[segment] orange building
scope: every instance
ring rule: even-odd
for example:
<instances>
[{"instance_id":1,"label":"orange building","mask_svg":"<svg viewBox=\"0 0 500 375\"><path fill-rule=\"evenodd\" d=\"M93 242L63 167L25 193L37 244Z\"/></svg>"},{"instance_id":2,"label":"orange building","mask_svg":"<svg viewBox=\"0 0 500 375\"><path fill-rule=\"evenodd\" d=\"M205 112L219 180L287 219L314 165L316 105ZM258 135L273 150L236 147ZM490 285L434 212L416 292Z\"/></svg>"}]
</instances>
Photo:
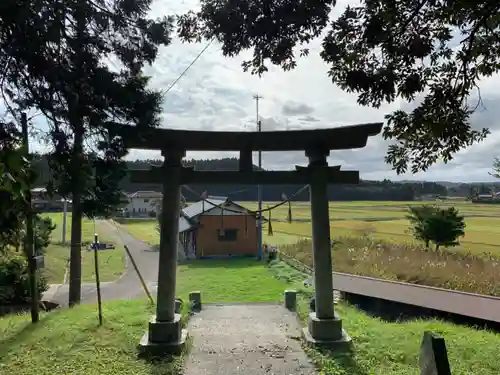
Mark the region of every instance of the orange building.
<instances>
[{"instance_id":1,"label":"orange building","mask_svg":"<svg viewBox=\"0 0 500 375\"><path fill-rule=\"evenodd\" d=\"M258 256L257 216L249 212L242 206L231 201L226 197L217 197L209 196L205 201L201 200L186 207L181 211L181 216L179 220L179 229L180 243L187 257L192 259L197 258L239 256Z\"/></svg>"}]
</instances>

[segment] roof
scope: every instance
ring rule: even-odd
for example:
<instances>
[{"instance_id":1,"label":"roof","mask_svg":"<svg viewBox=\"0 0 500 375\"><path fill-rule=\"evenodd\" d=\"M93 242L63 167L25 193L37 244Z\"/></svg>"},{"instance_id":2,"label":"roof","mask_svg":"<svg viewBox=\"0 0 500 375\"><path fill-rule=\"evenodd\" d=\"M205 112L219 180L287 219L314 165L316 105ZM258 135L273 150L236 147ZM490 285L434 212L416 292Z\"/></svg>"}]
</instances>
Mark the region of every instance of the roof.
<instances>
[{"instance_id":1,"label":"roof","mask_svg":"<svg viewBox=\"0 0 500 375\"><path fill-rule=\"evenodd\" d=\"M309 149L323 148L329 150L338 150L362 148L366 146L368 137L378 135L381 131L383 123L379 122L324 129L304 130L290 130L258 132L241 131L237 132L225 131L202 131L156 128L140 128L136 126L124 125L107 125L111 131L123 137L126 148L162 150L173 148L182 150L203 151L240 151L244 150L257 151L299 151Z\"/></svg>"},{"instance_id":2,"label":"roof","mask_svg":"<svg viewBox=\"0 0 500 375\"><path fill-rule=\"evenodd\" d=\"M193 228L193 226L185 217L181 216L180 215L179 222L179 230L178 228L179 233L181 233L189 230Z\"/></svg>"},{"instance_id":3,"label":"roof","mask_svg":"<svg viewBox=\"0 0 500 375\"><path fill-rule=\"evenodd\" d=\"M195 217L214 208L214 206L218 206L223 204L229 201L227 197L216 197L208 196L205 202L201 200L186 207L182 211L184 216L190 219Z\"/></svg>"},{"instance_id":4,"label":"roof","mask_svg":"<svg viewBox=\"0 0 500 375\"><path fill-rule=\"evenodd\" d=\"M181 214L179 218L179 233L187 231L192 229L196 226L190 221L198 216L215 208L215 206L219 206L225 203L228 203L232 205L242 209L242 211L247 209L242 206L233 202L226 197L216 196L208 196L205 202L201 200L190 205L181 210ZM263 221L267 222L266 218L262 217ZM227 215L230 216L231 212Z\"/></svg>"},{"instance_id":5,"label":"roof","mask_svg":"<svg viewBox=\"0 0 500 375\"><path fill-rule=\"evenodd\" d=\"M31 192L34 193L46 193L47 191L47 189L42 187L37 187L39 188L35 188L31 189Z\"/></svg>"},{"instance_id":6,"label":"roof","mask_svg":"<svg viewBox=\"0 0 500 375\"><path fill-rule=\"evenodd\" d=\"M162 198L162 193L153 191L138 191L134 193L128 195L129 198Z\"/></svg>"}]
</instances>

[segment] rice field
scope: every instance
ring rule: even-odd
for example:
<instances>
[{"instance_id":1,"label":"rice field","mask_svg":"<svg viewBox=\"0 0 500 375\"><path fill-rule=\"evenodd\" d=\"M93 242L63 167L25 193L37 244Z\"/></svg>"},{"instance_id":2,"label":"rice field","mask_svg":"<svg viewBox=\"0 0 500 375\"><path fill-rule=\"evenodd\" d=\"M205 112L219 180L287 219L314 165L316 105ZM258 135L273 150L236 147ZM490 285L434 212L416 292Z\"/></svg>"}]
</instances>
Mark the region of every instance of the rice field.
<instances>
[{"instance_id":1,"label":"rice field","mask_svg":"<svg viewBox=\"0 0 500 375\"><path fill-rule=\"evenodd\" d=\"M332 238L343 236L370 236L376 239L398 242L414 242L409 229L409 223L406 217L409 205L434 204L439 203L440 206L455 206L465 217L466 225L465 236L460 240L461 244L457 249L473 253L481 253L486 252L500 254L500 206L494 205L484 205L467 202L372 202L358 202L331 202L329 207L331 232ZM274 209L271 217L274 236L267 236L267 225L264 229L264 234L267 242L281 244L295 242L299 237L311 237L311 226L310 207L308 202L295 202L291 203L293 223L286 223L288 208L287 204ZM250 209L257 209L257 204L253 202L241 202L241 204ZM271 207L277 203L264 202L263 208Z\"/></svg>"}]
</instances>

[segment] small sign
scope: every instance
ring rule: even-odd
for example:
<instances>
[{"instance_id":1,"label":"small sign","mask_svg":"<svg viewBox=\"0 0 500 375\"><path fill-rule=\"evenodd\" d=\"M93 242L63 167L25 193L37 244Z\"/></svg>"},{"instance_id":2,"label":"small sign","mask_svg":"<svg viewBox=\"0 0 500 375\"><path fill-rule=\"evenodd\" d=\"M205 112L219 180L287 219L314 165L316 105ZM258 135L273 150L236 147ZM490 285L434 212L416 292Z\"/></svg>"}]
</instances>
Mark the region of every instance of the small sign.
<instances>
[{"instance_id":1,"label":"small sign","mask_svg":"<svg viewBox=\"0 0 500 375\"><path fill-rule=\"evenodd\" d=\"M33 261L36 269L43 269L44 267L44 257L43 255L40 255L33 257Z\"/></svg>"},{"instance_id":2,"label":"small sign","mask_svg":"<svg viewBox=\"0 0 500 375\"><path fill-rule=\"evenodd\" d=\"M419 364L420 370L420 375L451 375L451 372L444 338L441 337L431 332L425 332L421 343L420 350Z\"/></svg>"}]
</instances>

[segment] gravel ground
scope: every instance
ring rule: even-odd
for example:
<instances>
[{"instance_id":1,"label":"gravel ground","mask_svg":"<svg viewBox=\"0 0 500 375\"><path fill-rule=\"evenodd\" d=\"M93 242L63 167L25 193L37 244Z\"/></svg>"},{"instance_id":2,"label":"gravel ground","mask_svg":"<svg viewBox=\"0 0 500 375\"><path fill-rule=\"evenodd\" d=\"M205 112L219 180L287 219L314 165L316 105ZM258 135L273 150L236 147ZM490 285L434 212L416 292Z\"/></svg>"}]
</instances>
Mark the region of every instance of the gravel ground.
<instances>
[{"instance_id":1,"label":"gravel ground","mask_svg":"<svg viewBox=\"0 0 500 375\"><path fill-rule=\"evenodd\" d=\"M300 345L300 326L295 315L280 305L258 304L225 304L223 305L204 305L202 311L191 318L188 327L188 331L193 340L192 348L186 362L184 375L310 375L317 374Z\"/></svg>"}]
</instances>

